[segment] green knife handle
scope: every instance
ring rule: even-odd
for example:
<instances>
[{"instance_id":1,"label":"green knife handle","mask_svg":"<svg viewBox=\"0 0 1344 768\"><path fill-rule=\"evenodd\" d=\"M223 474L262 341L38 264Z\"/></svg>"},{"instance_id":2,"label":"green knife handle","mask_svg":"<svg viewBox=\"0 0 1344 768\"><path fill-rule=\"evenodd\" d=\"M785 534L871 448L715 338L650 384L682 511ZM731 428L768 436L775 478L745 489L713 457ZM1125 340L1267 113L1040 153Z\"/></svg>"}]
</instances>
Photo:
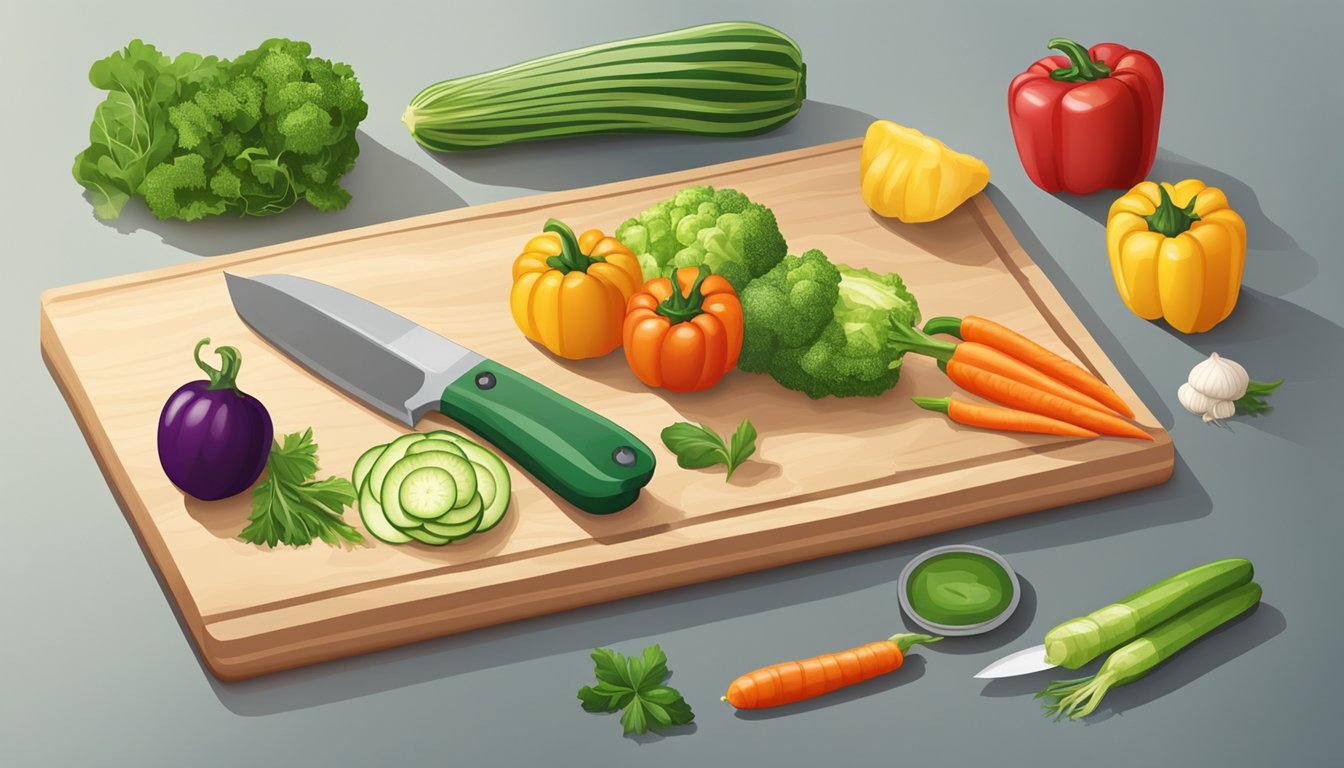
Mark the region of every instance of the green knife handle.
<instances>
[{"instance_id":1,"label":"green knife handle","mask_svg":"<svg viewBox=\"0 0 1344 768\"><path fill-rule=\"evenodd\" d=\"M501 449L547 486L575 506L589 513L608 514L629 507L652 477L656 462L650 449L631 433L592 411L493 361L486 360L448 386L441 397L441 411Z\"/></svg>"}]
</instances>

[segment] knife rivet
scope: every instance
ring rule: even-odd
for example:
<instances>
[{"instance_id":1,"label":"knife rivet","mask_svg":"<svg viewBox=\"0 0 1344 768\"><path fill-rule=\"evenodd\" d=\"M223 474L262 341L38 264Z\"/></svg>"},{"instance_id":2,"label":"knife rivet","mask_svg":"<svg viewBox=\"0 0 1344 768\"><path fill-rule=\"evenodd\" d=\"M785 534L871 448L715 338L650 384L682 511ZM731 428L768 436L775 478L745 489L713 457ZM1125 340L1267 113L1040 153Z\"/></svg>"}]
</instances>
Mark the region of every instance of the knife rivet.
<instances>
[{"instance_id":1,"label":"knife rivet","mask_svg":"<svg viewBox=\"0 0 1344 768\"><path fill-rule=\"evenodd\" d=\"M496 377L491 372L483 372L476 375L475 379L475 383L478 389L485 390L492 389L496 384Z\"/></svg>"},{"instance_id":2,"label":"knife rivet","mask_svg":"<svg viewBox=\"0 0 1344 768\"><path fill-rule=\"evenodd\" d=\"M623 467L629 467L634 465L637 460L637 456L634 450L629 447L623 446L618 448L613 452L612 457L614 462Z\"/></svg>"}]
</instances>

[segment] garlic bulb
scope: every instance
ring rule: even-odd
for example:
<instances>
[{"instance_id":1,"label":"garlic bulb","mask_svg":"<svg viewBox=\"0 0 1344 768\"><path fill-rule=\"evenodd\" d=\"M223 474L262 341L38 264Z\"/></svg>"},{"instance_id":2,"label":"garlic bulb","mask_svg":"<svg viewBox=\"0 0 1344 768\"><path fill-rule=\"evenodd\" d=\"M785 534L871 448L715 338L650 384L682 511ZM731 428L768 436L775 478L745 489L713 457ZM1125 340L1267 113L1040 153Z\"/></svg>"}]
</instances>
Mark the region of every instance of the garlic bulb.
<instances>
[{"instance_id":1,"label":"garlic bulb","mask_svg":"<svg viewBox=\"0 0 1344 768\"><path fill-rule=\"evenodd\" d=\"M1215 400L1234 401L1245 395L1250 381L1248 373L1240 364L1213 353L1210 357L1196 365L1191 371L1188 378L1188 385L1199 393Z\"/></svg>"},{"instance_id":2,"label":"garlic bulb","mask_svg":"<svg viewBox=\"0 0 1344 768\"><path fill-rule=\"evenodd\" d=\"M1178 401L1190 412L1197 415L1203 415L1210 411L1216 402L1223 402L1209 397L1200 392L1187 382L1178 389Z\"/></svg>"},{"instance_id":3,"label":"garlic bulb","mask_svg":"<svg viewBox=\"0 0 1344 768\"><path fill-rule=\"evenodd\" d=\"M1232 417L1235 413L1235 402L1228 400L1218 400L1213 402L1212 407L1203 413L1202 419L1205 423L1216 421L1221 421Z\"/></svg>"}]
</instances>

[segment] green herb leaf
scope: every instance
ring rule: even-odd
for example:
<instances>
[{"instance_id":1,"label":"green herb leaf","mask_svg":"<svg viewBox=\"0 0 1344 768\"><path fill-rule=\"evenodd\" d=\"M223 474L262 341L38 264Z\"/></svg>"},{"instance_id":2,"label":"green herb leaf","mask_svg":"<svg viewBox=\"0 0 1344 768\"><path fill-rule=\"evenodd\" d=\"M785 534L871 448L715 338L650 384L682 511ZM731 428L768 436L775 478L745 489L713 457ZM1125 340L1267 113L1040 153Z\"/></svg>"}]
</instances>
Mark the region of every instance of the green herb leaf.
<instances>
[{"instance_id":1,"label":"green herb leaf","mask_svg":"<svg viewBox=\"0 0 1344 768\"><path fill-rule=\"evenodd\" d=\"M357 493L349 481L338 477L313 480L319 467L311 428L303 433L292 433L273 443L266 465L266 478L253 489L250 521L240 534L242 541L274 547L279 543L297 547L310 544L316 537L331 545L363 542L363 536L343 520L344 509L355 502Z\"/></svg>"},{"instance_id":2,"label":"green herb leaf","mask_svg":"<svg viewBox=\"0 0 1344 768\"><path fill-rule=\"evenodd\" d=\"M624 733L644 734L649 730L691 723L694 717L693 711L677 690L663 684L669 673L665 655L657 644L644 649L640 656L628 658L611 649L598 648L590 655L595 664L594 673L599 682L594 686L585 685L577 693L585 712L612 713L623 710L621 720Z\"/></svg>"},{"instance_id":3,"label":"green herb leaf","mask_svg":"<svg viewBox=\"0 0 1344 768\"><path fill-rule=\"evenodd\" d=\"M727 450L721 438L710 429L685 422L679 422L664 429L660 434L664 443L678 458L679 466L689 469L703 468L726 462Z\"/></svg>"},{"instance_id":4,"label":"green herb leaf","mask_svg":"<svg viewBox=\"0 0 1344 768\"><path fill-rule=\"evenodd\" d=\"M734 470L744 462L755 452L757 432L749 420L744 419L739 426L731 439L728 453L729 457L727 478L731 478Z\"/></svg>"},{"instance_id":5,"label":"green herb leaf","mask_svg":"<svg viewBox=\"0 0 1344 768\"><path fill-rule=\"evenodd\" d=\"M686 422L678 422L662 430L661 437L664 443L678 458L678 466L689 469L699 469L721 464L727 467L726 481L731 478L733 472L755 452L756 430L749 420L743 419L728 444L715 432L704 425L696 425Z\"/></svg>"},{"instance_id":6,"label":"green herb leaf","mask_svg":"<svg viewBox=\"0 0 1344 768\"><path fill-rule=\"evenodd\" d=\"M648 722L643 703L637 698L626 707L621 718L624 734L636 733L643 734L648 731Z\"/></svg>"}]
</instances>

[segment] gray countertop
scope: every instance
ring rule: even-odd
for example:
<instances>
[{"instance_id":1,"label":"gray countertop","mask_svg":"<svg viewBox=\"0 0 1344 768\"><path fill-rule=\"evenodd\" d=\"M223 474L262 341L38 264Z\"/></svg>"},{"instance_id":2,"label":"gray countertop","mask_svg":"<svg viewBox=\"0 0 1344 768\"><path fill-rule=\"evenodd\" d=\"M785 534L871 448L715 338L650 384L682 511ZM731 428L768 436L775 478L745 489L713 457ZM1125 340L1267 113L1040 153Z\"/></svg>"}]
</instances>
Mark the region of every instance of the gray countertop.
<instances>
[{"instance_id":1,"label":"gray countertop","mask_svg":"<svg viewBox=\"0 0 1344 768\"><path fill-rule=\"evenodd\" d=\"M1341 409L1334 396L1344 382L1344 273L1339 246L1344 98L1333 40L1344 23L1338 2L920 3L901 2L453 3L23 3L7 0L0 210L4 212L6 397L5 508L0 764L19 765L612 765L631 760L650 765L1211 765L1318 764L1334 753L1341 600L1333 571L1341 538ZM546 190L587 185L857 136L875 116L915 126L987 161L994 174L990 193L1023 244L1174 438L1178 455L1174 479L1156 488L923 539L493 628L237 684L219 684L203 670L38 353L38 295L47 288L176 264L303 236ZM159 223L135 203L112 225L97 222L69 171L101 94L86 84L87 66L138 36L166 50L235 55L274 35L309 40L320 55L353 64L370 102L348 210L328 215L297 209L269 220ZM1057 35L1122 42L1153 54L1166 74L1166 102L1155 179L1200 178L1223 189L1247 223L1250 244L1242 297L1232 317L1208 334L1187 337L1135 317L1118 300L1106 260L1102 222L1113 193L1084 198L1047 195L1028 182L1014 151L1005 108L1007 82ZM397 120L407 100L425 84L562 49L725 18L763 20L796 37L809 64L809 101L795 121L769 136L737 141L645 137L578 141L437 159L417 147ZM1176 570L1230 554L1252 558L1266 595L1258 611L1206 639L1143 681L1112 693L1089 723L1052 723L1030 698L1041 678L984 684L970 676L994 657L1037 641L1048 627ZM920 650L899 673L777 714L739 715L716 699L729 679L758 664L853 646L903 629L895 592L901 566L924 548L968 541L1004 553L1026 582L1021 612L997 632ZM590 649L601 644L632 653L656 641L668 652L675 684L696 708L696 724L665 736L623 739L616 718L583 713L574 692L591 677ZM1192 365L1213 350L1242 362L1256 378L1286 378L1272 415L1211 428L1178 407L1174 393Z\"/></svg>"}]
</instances>

